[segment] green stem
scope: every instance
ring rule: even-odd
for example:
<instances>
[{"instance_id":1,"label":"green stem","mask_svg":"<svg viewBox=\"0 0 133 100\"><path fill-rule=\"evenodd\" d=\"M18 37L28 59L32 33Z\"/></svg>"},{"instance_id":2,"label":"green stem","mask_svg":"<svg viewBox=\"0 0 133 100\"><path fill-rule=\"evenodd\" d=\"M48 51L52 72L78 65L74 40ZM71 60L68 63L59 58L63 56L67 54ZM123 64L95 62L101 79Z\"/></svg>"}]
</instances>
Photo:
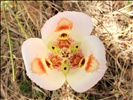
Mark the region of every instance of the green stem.
<instances>
[{"instance_id":1,"label":"green stem","mask_svg":"<svg viewBox=\"0 0 133 100\"><path fill-rule=\"evenodd\" d=\"M131 3L130 0L128 0L128 5Z\"/></svg>"},{"instance_id":2,"label":"green stem","mask_svg":"<svg viewBox=\"0 0 133 100\"><path fill-rule=\"evenodd\" d=\"M10 34L7 23L5 11L5 5L4 7L4 16L5 22L7 27L6 28L8 37L8 41L10 52L10 58L12 66L12 73L13 81L15 81L15 71L13 57L12 50L12 46L10 36Z\"/></svg>"}]
</instances>

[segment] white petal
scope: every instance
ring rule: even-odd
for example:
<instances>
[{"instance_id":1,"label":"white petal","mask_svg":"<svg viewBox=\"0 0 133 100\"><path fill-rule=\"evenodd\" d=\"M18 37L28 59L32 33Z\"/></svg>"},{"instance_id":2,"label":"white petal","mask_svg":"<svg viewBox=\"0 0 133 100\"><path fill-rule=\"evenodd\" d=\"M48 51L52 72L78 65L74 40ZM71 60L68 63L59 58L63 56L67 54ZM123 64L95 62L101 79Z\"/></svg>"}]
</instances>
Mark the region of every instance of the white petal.
<instances>
[{"instance_id":1,"label":"white petal","mask_svg":"<svg viewBox=\"0 0 133 100\"><path fill-rule=\"evenodd\" d=\"M57 27L58 22L62 19L60 18L66 18L72 22L73 24L72 29L70 34L74 34L78 37L80 36L78 35L90 34L93 28L93 25L91 19L88 15L81 12L69 11L63 11L65 12L61 12L54 16L48 20L47 20L42 29L41 32L43 40L47 41L45 42L49 41L48 39L55 37L57 34L55 31Z\"/></svg>"},{"instance_id":2,"label":"white petal","mask_svg":"<svg viewBox=\"0 0 133 100\"><path fill-rule=\"evenodd\" d=\"M87 40L87 48L94 56L98 61L102 67L103 64L103 67L106 63L106 58L105 49L104 45L100 39L96 36L90 35L92 36L88 36L87 38L87 35L85 40Z\"/></svg>"},{"instance_id":3,"label":"white petal","mask_svg":"<svg viewBox=\"0 0 133 100\"><path fill-rule=\"evenodd\" d=\"M82 68L77 68L79 69L72 70L68 73L67 80L69 84L71 87L72 88L76 91L79 92L84 92L93 87L103 76L106 70L106 68L104 69L98 69L97 71L90 73L92 72L88 73Z\"/></svg>"},{"instance_id":4,"label":"white petal","mask_svg":"<svg viewBox=\"0 0 133 100\"><path fill-rule=\"evenodd\" d=\"M42 59L44 59L48 56L47 54L48 52L46 47L44 43L41 39L35 38L31 38L27 40L23 43L22 48L22 54L24 61L26 69L27 74L30 79L38 85L43 88L49 90L55 90L61 87L65 81L65 77L61 71L56 70L52 69L52 70L48 68L48 67L45 62L46 61ZM32 66L32 61L33 63L36 58L41 59L41 63L42 63L44 68L43 69L45 70L44 73L42 73L43 71L40 72L41 68L38 68L38 66L35 61L34 66Z\"/></svg>"},{"instance_id":5,"label":"white petal","mask_svg":"<svg viewBox=\"0 0 133 100\"><path fill-rule=\"evenodd\" d=\"M66 80L64 74L61 72L56 70L52 70L50 71L49 71L45 74L40 74L42 75L36 74L34 74L30 72L28 73L27 74L31 80L41 87L42 88L48 90L56 90L60 88L61 88L61 87L65 82Z\"/></svg>"},{"instance_id":6,"label":"white petal","mask_svg":"<svg viewBox=\"0 0 133 100\"><path fill-rule=\"evenodd\" d=\"M80 47L82 51L82 53L83 53L85 57L87 57L91 54L93 54L96 59L97 59L100 64L101 65L105 65L106 63L106 57L104 44L102 42L97 36L89 35L82 35L84 36L80 35L78 37L77 36L72 34L73 36L71 37L75 37L77 38L75 38L75 40L81 44Z\"/></svg>"},{"instance_id":7,"label":"white petal","mask_svg":"<svg viewBox=\"0 0 133 100\"><path fill-rule=\"evenodd\" d=\"M106 65L105 52L105 48L103 44L99 38L95 36L89 36L85 35L83 36L79 36L81 37L80 40L81 46L80 46L82 51L84 55L84 60L82 63L82 59L80 62L77 69L76 68L74 69L70 69L69 73L68 71L67 80L68 82L73 89L78 92L84 92L91 88L92 87L102 78L104 74L107 69Z\"/></svg>"}]
</instances>

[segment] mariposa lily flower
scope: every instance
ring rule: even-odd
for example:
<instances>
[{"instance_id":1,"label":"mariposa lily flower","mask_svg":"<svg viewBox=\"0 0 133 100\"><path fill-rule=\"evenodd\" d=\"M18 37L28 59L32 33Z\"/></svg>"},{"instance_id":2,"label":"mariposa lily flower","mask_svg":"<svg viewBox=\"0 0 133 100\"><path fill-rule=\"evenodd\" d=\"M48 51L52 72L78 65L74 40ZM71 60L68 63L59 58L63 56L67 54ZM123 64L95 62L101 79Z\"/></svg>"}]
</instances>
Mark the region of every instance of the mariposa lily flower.
<instances>
[{"instance_id":1,"label":"mariposa lily flower","mask_svg":"<svg viewBox=\"0 0 133 100\"><path fill-rule=\"evenodd\" d=\"M103 76L107 68L106 65L105 52L105 48L103 44L98 37L91 35L90 34L93 28L93 25L90 17L84 13L71 11L64 11L66 12L61 12L49 19L44 25L41 31L42 39L36 38L31 38L25 41L22 45L22 54L24 61L26 69L27 74L30 79L38 85L44 89L49 90L55 90L59 89L66 81L75 91L80 92L84 92L86 91L95 85Z\"/></svg>"}]
</instances>

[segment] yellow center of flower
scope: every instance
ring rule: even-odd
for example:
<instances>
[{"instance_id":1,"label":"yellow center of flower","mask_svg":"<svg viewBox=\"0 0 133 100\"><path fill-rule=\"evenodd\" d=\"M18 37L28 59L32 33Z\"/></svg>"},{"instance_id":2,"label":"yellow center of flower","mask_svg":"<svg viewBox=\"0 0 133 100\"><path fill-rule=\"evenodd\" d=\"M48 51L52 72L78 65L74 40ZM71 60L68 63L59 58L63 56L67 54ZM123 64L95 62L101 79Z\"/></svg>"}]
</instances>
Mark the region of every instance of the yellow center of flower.
<instances>
[{"instance_id":1,"label":"yellow center of flower","mask_svg":"<svg viewBox=\"0 0 133 100\"><path fill-rule=\"evenodd\" d=\"M55 41L51 41L48 45L49 50L52 51L49 54L49 58L50 60L53 64L53 68L55 68L61 70L62 70L62 72L64 73L65 77L69 71L69 69L73 68L78 67L80 61L83 57L82 51L81 51L80 47L81 43L75 41L70 37L69 33L66 33L68 32L63 30L62 33L59 33L58 37ZM53 58L56 61L54 62L53 63ZM54 63L57 63L55 67L54 64ZM55 57L56 55L58 58L58 59ZM54 55L52 58L51 55Z\"/></svg>"}]
</instances>

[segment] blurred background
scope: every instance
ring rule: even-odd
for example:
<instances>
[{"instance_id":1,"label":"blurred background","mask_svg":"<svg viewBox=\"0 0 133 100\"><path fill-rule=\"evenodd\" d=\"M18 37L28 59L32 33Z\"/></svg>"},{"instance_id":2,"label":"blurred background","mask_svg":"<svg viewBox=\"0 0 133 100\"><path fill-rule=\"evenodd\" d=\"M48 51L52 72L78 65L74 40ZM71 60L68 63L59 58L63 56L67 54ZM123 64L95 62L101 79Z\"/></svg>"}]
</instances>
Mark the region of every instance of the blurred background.
<instances>
[{"instance_id":1,"label":"blurred background","mask_svg":"<svg viewBox=\"0 0 133 100\"><path fill-rule=\"evenodd\" d=\"M132 100L133 94L132 86L133 78L133 35L133 1L129 0L125 1L66 1L58 1L50 0L48 1L1 1L1 44L1 65L0 69L1 79L0 86L1 84L1 90L0 99L3 100ZM83 12L89 15L92 19L94 27L92 34L97 36L101 39L104 44L106 49L106 53L107 65L108 69L106 73L102 79L95 86L84 93L78 93L73 90L69 87L66 90L66 86L62 86L59 90L53 91L47 91L42 89L33 83L26 75L24 63L22 57L21 50L21 46L24 41L29 38L33 37L37 37L41 38L40 31L45 22L51 17L58 13L64 11L74 11Z\"/></svg>"}]
</instances>

